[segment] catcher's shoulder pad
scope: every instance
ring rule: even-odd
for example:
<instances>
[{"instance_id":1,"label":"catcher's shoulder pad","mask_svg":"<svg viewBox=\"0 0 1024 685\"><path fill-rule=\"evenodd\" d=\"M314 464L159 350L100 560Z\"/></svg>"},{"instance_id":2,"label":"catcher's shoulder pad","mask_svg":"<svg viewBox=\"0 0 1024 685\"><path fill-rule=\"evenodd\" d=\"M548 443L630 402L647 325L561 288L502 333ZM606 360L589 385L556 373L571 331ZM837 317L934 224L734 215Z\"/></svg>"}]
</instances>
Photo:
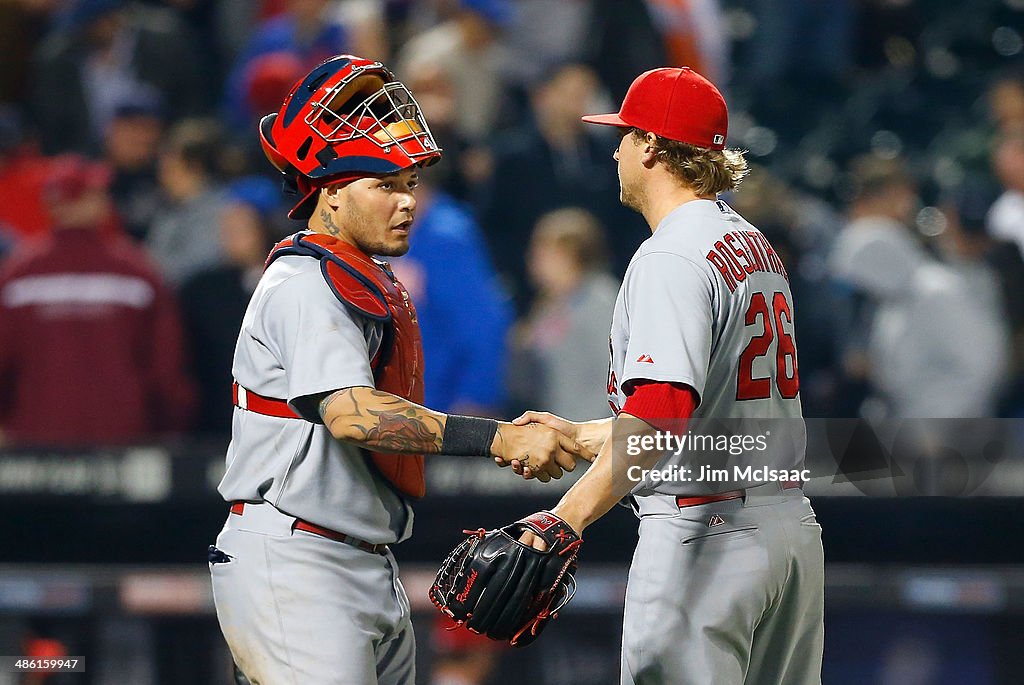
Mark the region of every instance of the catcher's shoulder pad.
<instances>
[{"instance_id":1,"label":"catcher's shoulder pad","mask_svg":"<svg viewBox=\"0 0 1024 685\"><path fill-rule=\"evenodd\" d=\"M277 258L289 255L308 256L319 260L323 277L333 293L340 302L357 313L373 320L385 322L391 320L391 314L384 291L379 281L383 272L376 261L333 238L316 234L308 235L301 232L278 243L271 252L266 263L268 267Z\"/></svg>"},{"instance_id":2,"label":"catcher's shoulder pad","mask_svg":"<svg viewBox=\"0 0 1024 685\"><path fill-rule=\"evenodd\" d=\"M391 314L386 299L380 288L359 271L340 259L327 257L321 261L321 269L327 282L338 299L364 316L377 321L389 321Z\"/></svg>"}]
</instances>

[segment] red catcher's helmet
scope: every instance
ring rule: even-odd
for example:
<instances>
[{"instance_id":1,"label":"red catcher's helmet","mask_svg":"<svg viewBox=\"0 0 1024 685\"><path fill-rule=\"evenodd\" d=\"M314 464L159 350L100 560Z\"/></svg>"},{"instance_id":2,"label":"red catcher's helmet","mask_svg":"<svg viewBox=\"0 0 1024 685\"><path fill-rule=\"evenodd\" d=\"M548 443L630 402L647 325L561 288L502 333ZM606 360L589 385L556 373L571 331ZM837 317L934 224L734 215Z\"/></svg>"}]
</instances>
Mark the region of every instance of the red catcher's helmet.
<instances>
[{"instance_id":1,"label":"red catcher's helmet","mask_svg":"<svg viewBox=\"0 0 1024 685\"><path fill-rule=\"evenodd\" d=\"M316 192L324 186L357 178L392 174L415 165L427 166L439 160L441 154L413 95L382 63L349 55L338 55L322 63L292 87L278 113L264 116L259 126L262 147L267 157L296 187L300 199L288 215L293 218L308 218L314 208Z\"/></svg>"}]
</instances>

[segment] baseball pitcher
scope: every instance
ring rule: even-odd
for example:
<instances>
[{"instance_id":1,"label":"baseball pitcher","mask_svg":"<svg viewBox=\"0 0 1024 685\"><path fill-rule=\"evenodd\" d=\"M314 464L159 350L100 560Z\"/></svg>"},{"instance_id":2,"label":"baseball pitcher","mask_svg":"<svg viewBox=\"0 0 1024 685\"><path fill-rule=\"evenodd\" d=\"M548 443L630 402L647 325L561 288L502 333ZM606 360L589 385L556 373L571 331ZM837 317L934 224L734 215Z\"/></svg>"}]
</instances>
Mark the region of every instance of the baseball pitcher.
<instances>
[{"instance_id":1,"label":"baseball pitcher","mask_svg":"<svg viewBox=\"0 0 1024 685\"><path fill-rule=\"evenodd\" d=\"M820 683L823 636L823 556L820 527L802 490L805 437L801 410L793 302L786 269L765 237L717 196L736 189L748 169L741 152L725 148L728 120L725 101L714 85L688 68L661 68L644 73L633 82L618 113L586 116L584 121L616 127L621 138L613 156L618 165L621 203L644 215L652 233L632 258L617 298L611 327L608 396L615 418L576 424L546 413L527 412L515 423L542 422L600 454L591 467L551 511L541 513L464 543L445 561L431 595L443 610L499 640L508 638L507 625L479 619L499 585L516 586L504 596L527 595L510 642L527 643L572 595L576 553L584 530L626 495L641 522L625 600L621 669L622 685L810 685ZM734 427L772 421L788 439L763 462L737 463L735 472L716 480L692 451L627 450L629 445L657 444L667 430L678 441L709 420ZM541 583L507 570L505 559L490 561L498 544L508 555L525 556L515 545L543 550ZM748 445L750 455L771 436L727 436L729 445ZM512 468L529 479L534 465L513 459ZM653 478L654 470L672 477Z\"/></svg>"}]
</instances>

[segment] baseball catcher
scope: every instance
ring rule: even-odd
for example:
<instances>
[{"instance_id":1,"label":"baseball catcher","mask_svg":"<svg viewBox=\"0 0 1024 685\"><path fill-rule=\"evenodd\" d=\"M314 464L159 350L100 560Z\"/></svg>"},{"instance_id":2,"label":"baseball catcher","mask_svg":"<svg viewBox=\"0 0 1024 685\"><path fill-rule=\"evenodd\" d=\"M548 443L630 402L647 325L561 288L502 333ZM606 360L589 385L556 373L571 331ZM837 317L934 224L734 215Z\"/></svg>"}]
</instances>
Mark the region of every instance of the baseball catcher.
<instances>
[{"instance_id":1,"label":"baseball catcher","mask_svg":"<svg viewBox=\"0 0 1024 685\"><path fill-rule=\"evenodd\" d=\"M403 685L415 684L415 645L409 604L391 547L412 535L414 501L425 495L425 455L441 454L494 459L500 465L531 458L543 481L575 468L577 444L554 429L439 412L424 406L424 356L415 303L384 258L407 254L416 212L420 169L438 160L441 153L410 90L380 62L342 54L320 64L293 86L278 112L264 116L258 129L261 145L295 203L289 217L306 221L306 227L275 246L241 324L232 370L233 430L220 492L228 504L227 520L209 557L216 613L236 664L253 685L288 683Z\"/></svg>"},{"instance_id":2,"label":"baseball catcher","mask_svg":"<svg viewBox=\"0 0 1024 685\"><path fill-rule=\"evenodd\" d=\"M577 568L577 555L583 539L564 521L550 512L541 511L501 529L465 531L469 536L454 548L442 564L429 594L435 605L459 624L495 640L506 640L513 646L524 646L534 641L546 625L573 597L576 587L574 575ZM533 534L533 546L520 541L524 534Z\"/></svg>"}]
</instances>

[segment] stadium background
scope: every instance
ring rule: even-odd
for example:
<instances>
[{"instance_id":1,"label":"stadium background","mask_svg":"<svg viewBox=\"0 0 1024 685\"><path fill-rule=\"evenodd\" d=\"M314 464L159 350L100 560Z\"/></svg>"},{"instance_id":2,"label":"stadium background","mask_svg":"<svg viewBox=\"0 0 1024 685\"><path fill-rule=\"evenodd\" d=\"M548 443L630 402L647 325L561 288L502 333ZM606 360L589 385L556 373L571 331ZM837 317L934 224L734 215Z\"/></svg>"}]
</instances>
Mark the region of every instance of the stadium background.
<instances>
[{"instance_id":1,"label":"stadium background","mask_svg":"<svg viewBox=\"0 0 1024 685\"><path fill-rule=\"evenodd\" d=\"M120 386L76 387L57 376L41 394L63 399L18 410L21 369L2 342L34 334L0 320L0 654L85 655L88 672L33 679L0 673L0 683L228 683L230 665L213 614L204 554L226 515L215 489L226 443L230 352L259 245L293 231L255 142L255 117L275 107L288 83L323 56L348 51L385 60L412 87L448 156L424 177L430 199L402 277L420 287L433 407L507 417L529 405L587 418L602 410L609 294L645 228L616 204L612 141L575 123L580 113L614 106L635 74L663 64L690 64L722 85L731 107L730 145L745 148L756 170L733 201L783 252L794 283L803 398L812 433L812 497L823 527L828 569L824 683L1018 684L1024 671L1024 460L1020 377L1024 226L1024 4L1018 0L206 0L2 0L0 9L0 296L6 267L53 233L54 176L81 183L67 152L102 161L112 169L111 212L102 230L146 249L176 298L182 338L152 336L156 358L181 360L173 381L186 397L173 421L93 439L51 438L76 409L91 404L117 424ZM635 538L635 519L616 510L588 531L579 596L541 642L524 653L457 639L439 628L424 592L435 565L465 527L494 526L553 503L568 484L523 483L487 464L442 457L428 461L428 497L417 505L417 532L396 550L417 611L421 683L614 683L624 576ZM878 341L882 303L835 277L833 245L850 220L864 217L886 198L913 198L903 221L924 262L960 284L958 301L928 313L919 337ZM896 393L877 369L905 372ZM71 357L87 342L71 338L57 346ZM970 400L913 404L918 397Z\"/></svg>"}]
</instances>

